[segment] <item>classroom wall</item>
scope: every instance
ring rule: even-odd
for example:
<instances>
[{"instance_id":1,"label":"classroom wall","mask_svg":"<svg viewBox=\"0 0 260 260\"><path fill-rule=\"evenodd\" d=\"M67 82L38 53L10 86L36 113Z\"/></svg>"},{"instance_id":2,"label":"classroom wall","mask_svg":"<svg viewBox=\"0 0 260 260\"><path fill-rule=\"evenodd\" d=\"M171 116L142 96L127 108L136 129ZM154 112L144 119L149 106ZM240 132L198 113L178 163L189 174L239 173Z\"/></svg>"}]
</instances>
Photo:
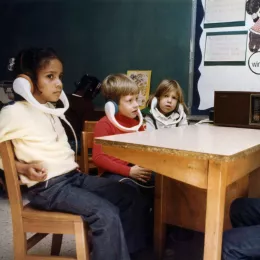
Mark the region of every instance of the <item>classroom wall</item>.
<instances>
[{"instance_id":1,"label":"classroom wall","mask_svg":"<svg viewBox=\"0 0 260 260\"><path fill-rule=\"evenodd\" d=\"M124 73L129 69L152 70L151 88L152 92L163 78L173 78L178 80L183 88L186 102L188 101L189 53L191 14L192 0L81 0L76 1L62 0L45 1L37 0L2 0L0 6L0 22L4 38L1 42L0 63L0 80L10 77L6 69L8 58L14 56L21 48L33 46L50 46L56 49L64 61L64 79L65 91L72 92L74 88L74 82L80 78L86 72L94 75L102 80L107 75L111 73ZM100 96L95 102L97 106L103 106L103 100Z\"/></svg>"}]
</instances>

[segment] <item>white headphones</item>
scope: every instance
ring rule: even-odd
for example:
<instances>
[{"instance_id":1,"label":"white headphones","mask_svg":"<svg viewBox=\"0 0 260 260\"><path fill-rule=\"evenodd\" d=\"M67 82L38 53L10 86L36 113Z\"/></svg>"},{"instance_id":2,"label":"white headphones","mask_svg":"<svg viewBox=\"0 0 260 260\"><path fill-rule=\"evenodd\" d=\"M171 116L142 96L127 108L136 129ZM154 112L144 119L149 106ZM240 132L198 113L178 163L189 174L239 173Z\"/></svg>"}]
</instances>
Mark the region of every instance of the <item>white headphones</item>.
<instances>
[{"instance_id":1,"label":"white headphones","mask_svg":"<svg viewBox=\"0 0 260 260\"><path fill-rule=\"evenodd\" d=\"M123 126L118 123L115 117L115 115L118 111L118 105L113 101L107 101L105 105L105 113L109 120L115 127L124 132L137 132L142 125L143 123L143 117L141 112L139 108L138 110L139 124L135 126L128 128Z\"/></svg>"},{"instance_id":2,"label":"white headphones","mask_svg":"<svg viewBox=\"0 0 260 260\"><path fill-rule=\"evenodd\" d=\"M64 106L64 108L56 108L58 109L49 108L41 104L33 97L32 93L34 88L31 79L27 75L23 74L21 74L14 80L13 84L13 88L15 92L21 96L29 103L33 106L45 113L50 114L61 117L61 119L64 115L64 114L69 107L69 102L63 90L61 94L60 98Z\"/></svg>"}]
</instances>

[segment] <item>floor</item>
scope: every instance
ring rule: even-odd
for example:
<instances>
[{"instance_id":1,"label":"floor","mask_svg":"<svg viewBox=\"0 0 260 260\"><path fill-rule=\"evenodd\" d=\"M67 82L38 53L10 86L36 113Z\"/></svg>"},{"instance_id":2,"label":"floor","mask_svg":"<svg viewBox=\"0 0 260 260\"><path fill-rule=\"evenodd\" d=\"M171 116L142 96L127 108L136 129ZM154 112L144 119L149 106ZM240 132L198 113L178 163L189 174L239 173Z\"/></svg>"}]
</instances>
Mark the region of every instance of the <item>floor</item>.
<instances>
[{"instance_id":1,"label":"floor","mask_svg":"<svg viewBox=\"0 0 260 260\"><path fill-rule=\"evenodd\" d=\"M203 260L203 234L197 232L193 232L185 230L175 227L169 227L168 229L167 244L163 260ZM0 239L0 260L13 260L12 243L12 226L10 209L8 200L6 197L0 196L0 230L1 234ZM61 255L68 256L75 256L75 244L74 237L69 235L65 235L62 244ZM39 254L49 254L50 246L50 236L48 236L44 239L30 251L31 253L36 252ZM140 253L135 260L153 260L154 256L151 248Z\"/></svg>"}]
</instances>

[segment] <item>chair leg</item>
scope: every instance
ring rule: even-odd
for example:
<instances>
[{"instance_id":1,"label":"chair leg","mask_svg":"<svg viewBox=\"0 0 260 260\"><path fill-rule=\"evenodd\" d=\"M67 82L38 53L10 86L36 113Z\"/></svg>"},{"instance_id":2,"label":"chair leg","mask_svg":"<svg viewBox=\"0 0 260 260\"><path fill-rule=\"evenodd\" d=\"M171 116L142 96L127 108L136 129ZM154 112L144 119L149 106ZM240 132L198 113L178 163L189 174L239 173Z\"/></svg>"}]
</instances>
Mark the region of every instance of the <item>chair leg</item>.
<instances>
[{"instance_id":1,"label":"chair leg","mask_svg":"<svg viewBox=\"0 0 260 260\"><path fill-rule=\"evenodd\" d=\"M52 239L51 254L51 255L58 256L59 256L61 248L62 241L63 235L61 234L53 234Z\"/></svg>"},{"instance_id":2,"label":"chair leg","mask_svg":"<svg viewBox=\"0 0 260 260\"><path fill-rule=\"evenodd\" d=\"M26 234L22 232L17 232L13 234L14 253L14 260L24 260L27 253L27 245Z\"/></svg>"},{"instance_id":3,"label":"chair leg","mask_svg":"<svg viewBox=\"0 0 260 260\"><path fill-rule=\"evenodd\" d=\"M85 229L84 224L83 222L76 222L74 223L75 233L76 248L77 256L77 260L90 260L89 254L89 250L87 240L87 233Z\"/></svg>"}]
</instances>

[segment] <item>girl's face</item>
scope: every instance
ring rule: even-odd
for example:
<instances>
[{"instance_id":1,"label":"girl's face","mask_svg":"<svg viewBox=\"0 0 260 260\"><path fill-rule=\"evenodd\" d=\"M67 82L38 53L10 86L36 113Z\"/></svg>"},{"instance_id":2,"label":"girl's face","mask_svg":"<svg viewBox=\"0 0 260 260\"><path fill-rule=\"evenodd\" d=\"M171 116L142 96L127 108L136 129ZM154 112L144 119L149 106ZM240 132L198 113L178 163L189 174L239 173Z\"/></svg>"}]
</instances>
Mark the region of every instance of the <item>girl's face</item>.
<instances>
[{"instance_id":1,"label":"girl's face","mask_svg":"<svg viewBox=\"0 0 260 260\"><path fill-rule=\"evenodd\" d=\"M159 109L161 113L166 114L167 114L173 111L176 107L178 101L178 97L176 91L171 91L167 93L166 93L162 96L159 99Z\"/></svg>"},{"instance_id":2,"label":"girl's face","mask_svg":"<svg viewBox=\"0 0 260 260\"><path fill-rule=\"evenodd\" d=\"M33 95L39 103L44 104L47 102L57 102L59 99L63 86L62 82L63 68L62 63L57 59L51 59L47 65L39 69L37 73L37 88L35 88Z\"/></svg>"}]
</instances>

